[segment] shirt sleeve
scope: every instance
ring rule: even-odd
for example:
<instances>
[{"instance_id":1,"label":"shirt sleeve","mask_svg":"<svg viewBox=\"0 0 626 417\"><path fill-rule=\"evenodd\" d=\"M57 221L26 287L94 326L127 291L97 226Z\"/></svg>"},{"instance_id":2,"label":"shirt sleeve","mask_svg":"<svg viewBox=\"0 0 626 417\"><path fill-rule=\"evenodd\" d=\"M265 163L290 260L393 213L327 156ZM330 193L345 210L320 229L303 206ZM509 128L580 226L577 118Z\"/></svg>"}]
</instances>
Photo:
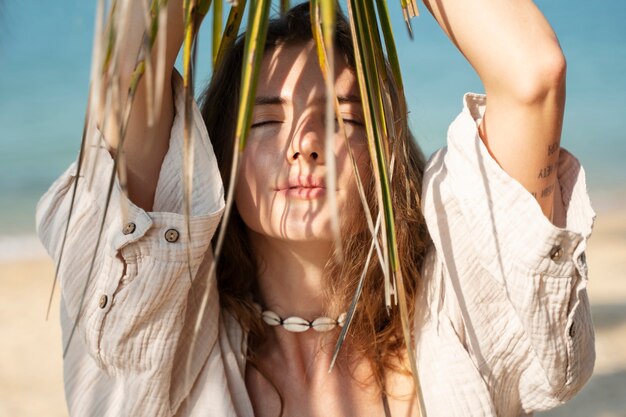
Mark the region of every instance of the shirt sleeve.
<instances>
[{"instance_id":1,"label":"shirt sleeve","mask_svg":"<svg viewBox=\"0 0 626 417\"><path fill-rule=\"evenodd\" d=\"M424 212L438 257L444 265L446 305L455 305L447 313L458 335L488 387L498 415L515 415L553 407L567 400L580 390L591 374L595 358L593 330L587 294L587 271L585 251L595 216L587 194L584 171L578 161L567 150L561 149L557 175L566 214L564 229L554 226L543 214L536 200L494 161L478 135L477 120L484 115L486 96L468 92L464 97L464 109L451 125L448 134L448 146L434 155L429 162L424 179Z\"/></svg>"},{"instance_id":2,"label":"shirt sleeve","mask_svg":"<svg viewBox=\"0 0 626 417\"><path fill-rule=\"evenodd\" d=\"M169 147L161 168L152 212L146 212L132 203L122 192L117 174L112 176L113 162L101 133L92 125L87 132L86 163L79 176L74 162L42 197L37 206L37 231L44 246L58 265L61 290L63 343L69 346L64 362L66 393L70 415L171 415L187 394L217 339L218 300L214 280L207 280L208 267L211 263L210 242L220 220L224 205L223 186L213 151L199 110L193 105L194 176L189 235L182 212L183 87L180 75L176 72L172 79L176 113L171 132ZM192 349L182 341L189 339L199 311L204 311L205 324L198 335L198 348ZM197 308L205 291L209 293L208 307L203 310ZM66 239L62 244L71 207L72 211ZM110 190L110 202L105 203Z\"/></svg>"}]
</instances>

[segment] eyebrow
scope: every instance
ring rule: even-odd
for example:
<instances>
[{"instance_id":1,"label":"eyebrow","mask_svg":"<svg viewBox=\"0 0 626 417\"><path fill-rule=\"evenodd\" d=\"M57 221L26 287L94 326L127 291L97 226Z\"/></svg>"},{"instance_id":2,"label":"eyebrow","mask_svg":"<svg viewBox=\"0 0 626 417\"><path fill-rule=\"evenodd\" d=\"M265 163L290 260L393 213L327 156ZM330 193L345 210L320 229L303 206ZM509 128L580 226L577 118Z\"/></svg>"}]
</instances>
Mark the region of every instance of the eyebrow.
<instances>
[{"instance_id":1,"label":"eyebrow","mask_svg":"<svg viewBox=\"0 0 626 417\"><path fill-rule=\"evenodd\" d=\"M337 96L339 103L351 103L362 104L361 101L361 97L357 95L349 95L345 96Z\"/></svg>"},{"instance_id":2,"label":"eyebrow","mask_svg":"<svg viewBox=\"0 0 626 417\"><path fill-rule=\"evenodd\" d=\"M283 98L278 96L261 96L255 98L255 105L282 105L286 104L287 100Z\"/></svg>"},{"instance_id":3,"label":"eyebrow","mask_svg":"<svg viewBox=\"0 0 626 417\"><path fill-rule=\"evenodd\" d=\"M260 96L255 98L255 105L283 105L287 104L288 100L282 97L278 96ZM360 96L356 95L342 95L337 97L339 103L352 103L361 104L361 100ZM321 102L325 102L325 97L321 97L321 98L315 101Z\"/></svg>"}]
</instances>

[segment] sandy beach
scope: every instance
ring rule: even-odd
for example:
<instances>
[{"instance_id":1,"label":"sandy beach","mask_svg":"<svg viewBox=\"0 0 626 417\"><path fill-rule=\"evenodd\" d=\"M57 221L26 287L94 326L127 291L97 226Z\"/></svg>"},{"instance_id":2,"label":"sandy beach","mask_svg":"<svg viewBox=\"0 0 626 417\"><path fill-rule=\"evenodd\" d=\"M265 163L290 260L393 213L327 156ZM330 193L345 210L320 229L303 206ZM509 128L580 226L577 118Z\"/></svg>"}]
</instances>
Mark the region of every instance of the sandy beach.
<instances>
[{"instance_id":1,"label":"sandy beach","mask_svg":"<svg viewBox=\"0 0 626 417\"><path fill-rule=\"evenodd\" d=\"M67 416L63 396L60 328L58 323L59 303L58 288L55 295L49 321L45 321L46 308L52 284L53 270L52 262L46 258L41 248L35 248L30 255L21 257L3 255L0 259L0 327L4 333L0 345L0 417L14 417L37 416L60 417ZM590 274L589 290L596 329L596 342L597 358L594 376L584 389L568 404L541 414L542 417L626 417L626 211L605 212L598 216L587 254Z\"/></svg>"}]
</instances>

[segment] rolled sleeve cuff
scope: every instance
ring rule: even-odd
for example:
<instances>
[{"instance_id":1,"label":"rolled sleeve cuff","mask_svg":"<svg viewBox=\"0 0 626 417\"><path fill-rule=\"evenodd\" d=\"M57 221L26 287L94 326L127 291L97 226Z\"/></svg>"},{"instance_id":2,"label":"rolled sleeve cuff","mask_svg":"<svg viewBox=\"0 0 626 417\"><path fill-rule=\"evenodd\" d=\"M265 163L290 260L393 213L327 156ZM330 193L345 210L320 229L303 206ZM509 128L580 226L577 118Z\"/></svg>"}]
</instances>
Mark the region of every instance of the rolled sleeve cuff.
<instances>
[{"instance_id":1,"label":"rolled sleeve cuff","mask_svg":"<svg viewBox=\"0 0 626 417\"><path fill-rule=\"evenodd\" d=\"M221 178L214 153L197 105L193 105L192 134L195 147L194 154L192 198L189 223L189 240L183 212L183 123L184 101L182 81L179 74L174 73L172 83L174 92L176 113L170 136L169 148L162 165L155 194L154 211L148 212L137 206L124 194L117 174L111 179L114 162L102 134L95 125L90 126L90 142L95 151L87 154L88 162L82 173L86 186L90 185L88 192L99 209L104 214L110 186L111 194L107 212L107 221L104 231L110 252L114 253L141 239L142 246L149 247L152 255L166 257L171 260L186 260L188 241L192 259L201 260L219 223L224 206L224 196ZM96 232L98 225L93 225Z\"/></svg>"},{"instance_id":2,"label":"rolled sleeve cuff","mask_svg":"<svg viewBox=\"0 0 626 417\"><path fill-rule=\"evenodd\" d=\"M585 263L580 259L586 247L586 240L590 236L595 216L587 193L584 171L578 160L562 148L558 164L557 175L566 214L566 228L555 227L544 215L539 205L529 192L518 182L507 174L490 155L478 134L477 121L484 114L486 99L484 94L466 93L464 97L464 109L451 125L448 134L448 148L444 162L451 179L451 186L467 223L473 231L477 250L485 265L499 276L507 266L502 264L502 260L511 260L529 269L556 276L570 276L576 262ZM489 219L492 227L484 228L485 219Z\"/></svg>"}]
</instances>

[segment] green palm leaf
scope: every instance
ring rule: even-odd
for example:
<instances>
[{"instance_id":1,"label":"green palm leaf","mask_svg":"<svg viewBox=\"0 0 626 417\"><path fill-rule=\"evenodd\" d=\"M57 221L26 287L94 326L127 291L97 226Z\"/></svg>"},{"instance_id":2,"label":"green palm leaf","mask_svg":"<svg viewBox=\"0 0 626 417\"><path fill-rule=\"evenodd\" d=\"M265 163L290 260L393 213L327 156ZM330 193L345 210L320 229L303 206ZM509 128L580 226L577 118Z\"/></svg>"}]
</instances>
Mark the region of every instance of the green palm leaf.
<instances>
[{"instance_id":1,"label":"green palm leaf","mask_svg":"<svg viewBox=\"0 0 626 417\"><path fill-rule=\"evenodd\" d=\"M232 209L239 170L239 160L245 146L252 119L259 71L263 57L268 24L271 0L258 0L251 3L249 9L248 26L245 37L243 61L249 65L243 65L241 80L241 91L239 101L237 122L235 132L235 146L233 152L233 158L228 191L220 229L214 251L214 259L208 275L209 279L213 278L221 252L227 228L230 213ZM201 324L201 319L204 315L204 311L208 302L210 286L207 286L202 298L191 340L191 346L195 345ZM190 374L191 355L186 365L187 373ZM224 36L223 42L229 42L229 38Z\"/></svg>"},{"instance_id":2,"label":"green palm leaf","mask_svg":"<svg viewBox=\"0 0 626 417\"><path fill-rule=\"evenodd\" d=\"M233 153L233 159L225 210L223 216L222 225L227 225L234 198L234 193L238 175L240 156L244 149L251 123L259 71L263 56L271 0L258 0L250 5L248 23L244 48L244 62L249 64L242 66L241 91L238 108L238 113L235 131L235 142L236 146ZM225 235L226 227L221 227L215 247L215 259L219 258Z\"/></svg>"},{"instance_id":3,"label":"green palm leaf","mask_svg":"<svg viewBox=\"0 0 626 417\"><path fill-rule=\"evenodd\" d=\"M349 0L350 21L355 48L357 76L362 96L371 157L374 164L374 170L379 207L383 213L383 242L387 252L389 274L385 282L385 300L388 308L391 308L391 296L399 308L404 339L414 380L420 411L424 416L425 411L423 403L412 341L406 296L397 248L390 184L389 153L388 148L389 132L386 125L390 115L385 111L390 108L384 80L380 76L385 73L382 48L373 4L369 1ZM389 280L390 275L393 279Z\"/></svg>"},{"instance_id":4,"label":"green palm leaf","mask_svg":"<svg viewBox=\"0 0 626 417\"><path fill-rule=\"evenodd\" d=\"M213 9L212 44L212 56L213 60L212 62L214 69L216 63L222 36L222 22L223 0L214 0L213 5Z\"/></svg>"},{"instance_id":5,"label":"green palm leaf","mask_svg":"<svg viewBox=\"0 0 626 417\"><path fill-rule=\"evenodd\" d=\"M396 83L402 95L404 90L402 79L401 71L394 39L393 31L387 5L385 0L376 0L376 4L381 28L385 42L387 57L390 63Z\"/></svg>"},{"instance_id":6,"label":"green palm leaf","mask_svg":"<svg viewBox=\"0 0 626 417\"><path fill-rule=\"evenodd\" d=\"M243 16L244 11L246 6L247 0L240 0L231 7L225 28L223 32L217 54L214 60L214 68L217 68L221 62L225 53L232 45L236 39Z\"/></svg>"}]
</instances>

